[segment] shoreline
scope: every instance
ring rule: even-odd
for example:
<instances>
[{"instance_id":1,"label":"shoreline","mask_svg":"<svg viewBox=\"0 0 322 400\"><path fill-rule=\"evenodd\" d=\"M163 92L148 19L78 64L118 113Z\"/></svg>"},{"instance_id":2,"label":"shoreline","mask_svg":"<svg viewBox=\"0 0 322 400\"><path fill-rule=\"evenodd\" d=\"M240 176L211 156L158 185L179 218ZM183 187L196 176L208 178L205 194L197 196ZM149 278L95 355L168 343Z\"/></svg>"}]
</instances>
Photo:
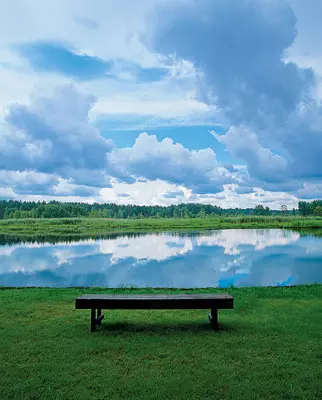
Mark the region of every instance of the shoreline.
<instances>
[{"instance_id":1,"label":"shoreline","mask_svg":"<svg viewBox=\"0 0 322 400\"><path fill-rule=\"evenodd\" d=\"M73 240L91 238L95 239L106 238L110 236L151 233L159 233L170 232L187 233L226 229L278 229L301 230L310 230L308 233L322 234L322 217L258 217L254 216L252 217L223 217L176 219L171 218L167 219L107 219L99 218L95 219L83 218L49 219L32 219L0 220L0 237L21 240L62 239Z\"/></svg>"}]
</instances>

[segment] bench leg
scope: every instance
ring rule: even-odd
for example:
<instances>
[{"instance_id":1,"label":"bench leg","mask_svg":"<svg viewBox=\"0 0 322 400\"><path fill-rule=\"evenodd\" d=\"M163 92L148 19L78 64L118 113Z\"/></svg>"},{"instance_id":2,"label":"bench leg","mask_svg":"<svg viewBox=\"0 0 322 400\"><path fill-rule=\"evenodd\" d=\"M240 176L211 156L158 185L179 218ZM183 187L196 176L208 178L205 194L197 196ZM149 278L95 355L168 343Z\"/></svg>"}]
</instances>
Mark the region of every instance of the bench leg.
<instances>
[{"instance_id":1,"label":"bench leg","mask_svg":"<svg viewBox=\"0 0 322 400\"><path fill-rule=\"evenodd\" d=\"M91 316L90 327L89 331L92 332L96 330L96 311L95 309L91 309Z\"/></svg>"},{"instance_id":2,"label":"bench leg","mask_svg":"<svg viewBox=\"0 0 322 400\"><path fill-rule=\"evenodd\" d=\"M213 329L217 330L219 329L218 318L218 309L214 308L212 308L210 313L208 315L210 321L212 325Z\"/></svg>"},{"instance_id":3,"label":"bench leg","mask_svg":"<svg viewBox=\"0 0 322 400\"><path fill-rule=\"evenodd\" d=\"M104 317L104 315L102 313L102 309L97 309L97 314L96 323L97 325L101 325L101 322Z\"/></svg>"},{"instance_id":4,"label":"bench leg","mask_svg":"<svg viewBox=\"0 0 322 400\"><path fill-rule=\"evenodd\" d=\"M101 325L101 322L104 317L104 314L102 314L102 310L101 309L97 309L97 317L96 314L96 309L91 309L91 318L89 330L91 332L96 331L96 327L97 325Z\"/></svg>"}]
</instances>

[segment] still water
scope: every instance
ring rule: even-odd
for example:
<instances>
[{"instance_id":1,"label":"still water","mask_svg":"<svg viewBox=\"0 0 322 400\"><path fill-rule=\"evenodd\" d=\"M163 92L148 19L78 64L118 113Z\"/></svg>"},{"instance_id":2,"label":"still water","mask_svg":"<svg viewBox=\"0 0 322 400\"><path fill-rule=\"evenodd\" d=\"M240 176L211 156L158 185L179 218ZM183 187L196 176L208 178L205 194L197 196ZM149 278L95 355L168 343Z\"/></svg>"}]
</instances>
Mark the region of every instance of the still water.
<instances>
[{"instance_id":1,"label":"still water","mask_svg":"<svg viewBox=\"0 0 322 400\"><path fill-rule=\"evenodd\" d=\"M180 288L199 287L262 286L279 286L322 282L322 238L302 235L297 232L277 229L254 229L250 230L230 229L191 234L166 233L124 236L114 238L97 240L86 240L68 243L60 242L55 244L45 243L30 243L4 244L0 245L0 286L41 286L58 287L81 286L97 286L116 287L133 285L137 287L176 287Z\"/></svg>"}]
</instances>

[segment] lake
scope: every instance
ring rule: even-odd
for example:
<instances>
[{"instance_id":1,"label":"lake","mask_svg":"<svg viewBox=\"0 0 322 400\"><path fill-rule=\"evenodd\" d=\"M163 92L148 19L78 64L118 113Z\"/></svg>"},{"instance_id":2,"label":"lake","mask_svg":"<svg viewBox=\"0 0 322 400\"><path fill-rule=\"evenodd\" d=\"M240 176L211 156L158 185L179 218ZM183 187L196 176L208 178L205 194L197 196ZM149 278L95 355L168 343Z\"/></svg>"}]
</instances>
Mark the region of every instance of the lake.
<instances>
[{"instance_id":1,"label":"lake","mask_svg":"<svg viewBox=\"0 0 322 400\"><path fill-rule=\"evenodd\" d=\"M8 244L1 242L0 249L0 286L42 286L47 287L96 286L115 287L132 285L136 287L176 287L181 288L247 286L282 286L315 283L322 283L322 238L311 235L302 235L298 232L279 229L228 229L185 234L181 233L158 233L127 235L97 240L92 239L72 242L44 243L20 243Z\"/></svg>"}]
</instances>

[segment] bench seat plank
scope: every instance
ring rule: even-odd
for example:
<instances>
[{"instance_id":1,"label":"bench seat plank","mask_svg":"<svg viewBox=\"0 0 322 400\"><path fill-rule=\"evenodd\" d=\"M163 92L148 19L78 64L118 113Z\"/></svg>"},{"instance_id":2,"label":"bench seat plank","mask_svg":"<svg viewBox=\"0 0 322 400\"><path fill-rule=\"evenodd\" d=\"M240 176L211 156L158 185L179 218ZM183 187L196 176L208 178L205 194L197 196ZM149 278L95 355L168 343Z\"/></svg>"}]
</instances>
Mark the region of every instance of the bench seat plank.
<instances>
[{"instance_id":1,"label":"bench seat plank","mask_svg":"<svg viewBox=\"0 0 322 400\"><path fill-rule=\"evenodd\" d=\"M117 294L113 295L87 294L76 298L76 309L131 309L209 309L213 308L222 309L233 309L234 305L233 296L226 294L162 294L140 295L121 295Z\"/></svg>"}]
</instances>

